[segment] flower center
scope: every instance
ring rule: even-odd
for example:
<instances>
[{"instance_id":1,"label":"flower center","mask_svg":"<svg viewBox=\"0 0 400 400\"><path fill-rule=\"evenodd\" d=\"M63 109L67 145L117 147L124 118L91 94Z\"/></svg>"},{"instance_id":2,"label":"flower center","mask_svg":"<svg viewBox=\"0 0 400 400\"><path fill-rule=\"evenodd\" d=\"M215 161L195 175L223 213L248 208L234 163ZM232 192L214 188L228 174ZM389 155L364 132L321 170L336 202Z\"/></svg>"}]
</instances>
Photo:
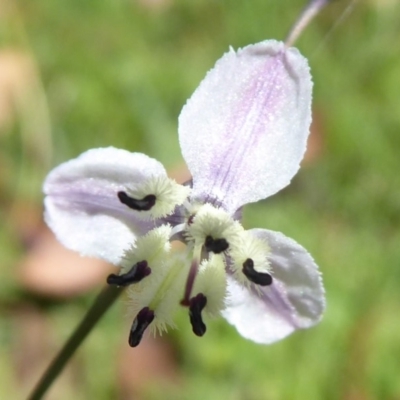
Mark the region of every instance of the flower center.
<instances>
[{"instance_id":1,"label":"flower center","mask_svg":"<svg viewBox=\"0 0 400 400\"><path fill-rule=\"evenodd\" d=\"M185 205L180 208L181 217L179 224L169 225L162 225L152 230L146 235L138 238L135 244L127 250L121 265L120 275L111 274L107 279L107 283L122 286L129 286L128 295L131 300L131 311L135 316L129 336L129 343L133 348L140 343L144 332L148 328L155 333L164 331L169 326L174 326L173 317L180 305L188 308L189 319L194 333L198 336L203 336L206 331L205 318L219 316L226 306L227 298L227 274L233 275L242 285L266 286L272 284L273 279L269 271L268 257L269 253L268 244L244 229L240 223L224 210L210 204L191 204L187 199L189 189L165 178L156 178L142 188L130 188L117 194L119 201L141 215L148 215L154 218L163 217L171 214L177 205ZM182 240L187 246L183 254L172 250L170 243L174 240Z\"/></svg>"}]
</instances>

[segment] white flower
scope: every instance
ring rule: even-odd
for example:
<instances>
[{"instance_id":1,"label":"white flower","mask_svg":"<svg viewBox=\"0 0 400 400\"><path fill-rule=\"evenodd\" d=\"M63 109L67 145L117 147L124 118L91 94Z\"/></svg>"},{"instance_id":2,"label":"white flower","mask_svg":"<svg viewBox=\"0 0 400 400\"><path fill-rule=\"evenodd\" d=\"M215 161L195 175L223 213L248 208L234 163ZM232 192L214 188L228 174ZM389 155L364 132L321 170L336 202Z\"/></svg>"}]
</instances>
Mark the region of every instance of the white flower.
<instances>
[{"instance_id":1,"label":"white flower","mask_svg":"<svg viewBox=\"0 0 400 400\"><path fill-rule=\"evenodd\" d=\"M182 152L193 178L187 185L181 185L168 178L165 170L159 162L142 154L111 148L92 149L52 170L44 183L46 221L62 243L84 255L102 258L120 267L120 273L108 277L108 283L127 286L134 320L129 337L130 346L138 345L145 330L162 331L173 325L173 313L181 306L188 307L190 320L194 333L201 337L206 331L204 316L224 316L245 337L259 343L271 343L281 339L297 329L310 327L319 321L325 306L324 292L320 275L312 257L299 244L279 233L263 229L244 230L240 222L241 206L273 195L287 185L295 174L305 151L311 117L311 78L307 61L297 50L271 40L226 53L208 74L184 107L179 118L179 136ZM182 241L186 246L184 251L175 251L170 245L171 241Z\"/></svg>"}]
</instances>

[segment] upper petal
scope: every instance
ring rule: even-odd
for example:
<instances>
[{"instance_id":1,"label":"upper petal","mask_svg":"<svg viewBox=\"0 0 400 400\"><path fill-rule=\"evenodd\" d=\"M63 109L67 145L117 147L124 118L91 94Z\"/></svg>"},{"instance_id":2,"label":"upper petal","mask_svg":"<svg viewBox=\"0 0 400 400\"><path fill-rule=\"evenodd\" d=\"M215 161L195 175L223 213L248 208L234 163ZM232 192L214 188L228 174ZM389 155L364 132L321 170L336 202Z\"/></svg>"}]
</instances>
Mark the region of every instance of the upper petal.
<instances>
[{"instance_id":1,"label":"upper petal","mask_svg":"<svg viewBox=\"0 0 400 400\"><path fill-rule=\"evenodd\" d=\"M320 273L313 259L305 249L293 240L280 233L261 229L253 229L252 233L268 242L271 249L270 264L273 277L273 285L265 287L260 287L258 292L244 287L230 276L228 281L229 299L229 306L224 312L224 317L237 328L240 334L246 338L259 343L269 344L282 339L297 329L307 328L319 322L325 307L325 296Z\"/></svg>"},{"instance_id":2,"label":"upper petal","mask_svg":"<svg viewBox=\"0 0 400 400\"><path fill-rule=\"evenodd\" d=\"M160 176L166 176L166 172L163 166L159 162L140 153L131 153L127 151L110 147L90 150L82 154L77 158L64 163L52 170L45 180L43 189L46 196L45 201L45 220L60 241L67 247L79 252L83 255L102 258L113 263L118 263L125 249L134 242L137 235L145 233L154 226L154 222L140 219L135 212L120 202L117 195L118 191L137 185L150 178Z\"/></svg>"},{"instance_id":3,"label":"upper petal","mask_svg":"<svg viewBox=\"0 0 400 400\"><path fill-rule=\"evenodd\" d=\"M228 210L233 212L242 205L268 197L286 186L297 171L305 150L311 119L311 95L312 85L308 62L295 48L286 48L284 43L270 40L248 46L236 52L232 49L220 59L202 82L184 107L179 118L179 136L183 155L193 176L193 197L213 201L221 204Z\"/></svg>"}]
</instances>

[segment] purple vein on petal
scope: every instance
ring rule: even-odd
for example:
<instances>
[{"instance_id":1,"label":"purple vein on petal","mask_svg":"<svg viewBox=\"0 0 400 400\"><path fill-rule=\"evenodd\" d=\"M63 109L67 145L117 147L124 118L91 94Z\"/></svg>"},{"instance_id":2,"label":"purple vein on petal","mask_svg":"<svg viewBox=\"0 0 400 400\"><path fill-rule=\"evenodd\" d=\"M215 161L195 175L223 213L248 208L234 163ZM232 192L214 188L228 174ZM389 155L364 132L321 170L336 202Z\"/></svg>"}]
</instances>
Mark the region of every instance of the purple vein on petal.
<instances>
[{"instance_id":1,"label":"purple vein on petal","mask_svg":"<svg viewBox=\"0 0 400 400\"><path fill-rule=\"evenodd\" d=\"M288 184L299 168L300 162L305 150L311 119L311 98L312 82L307 60L295 49L287 49L282 43L271 40L248 46L236 52L231 50L223 56L209 72L182 110L179 119L179 136L183 155L193 176L192 198L221 206L231 213L243 205L263 199L274 194Z\"/></svg>"},{"instance_id":2,"label":"purple vein on petal","mask_svg":"<svg viewBox=\"0 0 400 400\"><path fill-rule=\"evenodd\" d=\"M134 226L137 229L144 233L155 226L154 222L149 220L147 221L136 217L132 211L128 208L124 209L125 208L117 199L117 195L114 199L109 196L89 193L86 191L81 191L71 188L51 193L50 192L49 196L57 207L62 208L71 212L85 213L89 215L109 215L118 219L123 223Z\"/></svg>"},{"instance_id":3,"label":"purple vein on petal","mask_svg":"<svg viewBox=\"0 0 400 400\"><path fill-rule=\"evenodd\" d=\"M273 283L266 287L255 287L252 283L247 290L250 292L254 299L261 299L267 309L266 313L271 313L286 321L291 326L296 329L301 328L301 325L295 316L296 313L293 307L290 303L287 297L285 288L283 284L275 279L274 279ZM234 274L230 267L226 267L226 272L233 278ZM260 315L260 319L264 316Z\"/></svg>"},{"instance_id":4,"label":"purple vein on petal","mask_svg":"<svg viewBox=\"0 0 400 400\"><path fill-rule=\"evenodd\" d=\"M271 304L277 313L287 321L292 326L297 329L301 327L301 326L295 318L294 315L294 309L290 304L285 297L285 293L283 285L275 280L273 284L267 287L261 289L261 294L252 287L252 291L254 294L254 296L259 296L267 304Z\"/></svg>"},{"instance_id":5,"label":"purple vein on petal","mask_svg":"<svg viewBox=\"0 0 400 400\"><path fill-rule=\"evenodd\" d=\"M219 160L215 162L221 166L213 183L213 190L216 186L223 192L225 196L229 195L234 180L242 180L242 176L246 177L247 172L246 167L241 168L242 164L246 162L247 157L251 158L259 143L262 138L262 134L268 130L268 122L274 112L274 103L279 104L278 98L282 95L283 86L278 84L280 75L282 74L284 53L281 52L273 58L267 60L261 72L257 78L247 90L243 96L243 100L239 103L235 111L232 112L233 117L230 123L226 128L225 137L229 144L222 153L215 155ZM223 162L229 159L229 163Z\"/></svg>"}]
</instances>

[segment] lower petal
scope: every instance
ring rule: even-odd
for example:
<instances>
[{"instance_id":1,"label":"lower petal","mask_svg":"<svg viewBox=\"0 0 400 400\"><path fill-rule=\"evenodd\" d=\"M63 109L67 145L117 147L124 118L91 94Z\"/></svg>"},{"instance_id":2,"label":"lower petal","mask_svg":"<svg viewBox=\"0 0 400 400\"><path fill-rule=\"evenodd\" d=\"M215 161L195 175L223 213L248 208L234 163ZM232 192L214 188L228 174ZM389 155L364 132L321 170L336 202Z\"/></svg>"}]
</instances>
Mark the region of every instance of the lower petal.
<instances>
[{"instance_id":1,"label":"lower petal","mask_svg":"<svg viewBox=\"0 0 400 400\"><path fill-rule=\"evenodd\" d=\"M305 249L293 240L280 233L261 229L254 229L249 232L268 242L271 249L271 254L269 258L273 280L272 285L265 287L247 288L240 284L232 277L228 277L228 306L224 312L224 316L231 324L235 326L241 335L246 338L258 343L268 344L282 339L296 330L310 327L318 323L325 308L325 297L320 273L313 259Z\"/></svg>"}]
</instances>

